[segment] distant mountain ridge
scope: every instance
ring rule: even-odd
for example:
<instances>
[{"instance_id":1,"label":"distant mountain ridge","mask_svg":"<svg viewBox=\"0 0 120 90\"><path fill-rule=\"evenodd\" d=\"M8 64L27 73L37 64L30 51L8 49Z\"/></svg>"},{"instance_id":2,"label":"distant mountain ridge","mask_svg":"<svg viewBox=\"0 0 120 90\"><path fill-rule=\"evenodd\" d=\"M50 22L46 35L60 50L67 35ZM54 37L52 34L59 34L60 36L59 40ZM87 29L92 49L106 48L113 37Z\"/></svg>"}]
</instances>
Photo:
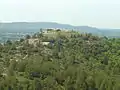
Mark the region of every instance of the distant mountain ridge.
<instances>
[{"instance_id":1,"label":"distant mountain ridge","mask_svg":"<svg viewBox=\"0 0 120 90\"><path fill-rule=\"evenodd\" d=\"M67 24L61 24L53 22L15 22L11 23L0 23L0 32L37 32L41 29L40 28L46 29L44 28L56 28L65 29L74 30L78 31L82 33L91 33L97 35L103 36L116 37L120 37L120 29L100 29L95 27L85 26L75 26Z\"/></svg>"}]
</instances>

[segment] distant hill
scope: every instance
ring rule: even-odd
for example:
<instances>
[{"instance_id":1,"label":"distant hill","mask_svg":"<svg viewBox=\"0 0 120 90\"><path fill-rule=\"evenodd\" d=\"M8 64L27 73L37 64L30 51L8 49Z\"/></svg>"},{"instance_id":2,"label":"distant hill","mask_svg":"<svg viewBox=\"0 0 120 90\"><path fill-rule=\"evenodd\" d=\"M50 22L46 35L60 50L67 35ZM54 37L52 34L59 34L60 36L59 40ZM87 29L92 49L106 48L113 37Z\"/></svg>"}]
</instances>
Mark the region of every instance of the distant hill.
<instances>
[{"instance_id":1,"label":"distant hill","mask_svg":"<svg viewBox=\"0 0 120 90\"><path fill-rule=\"evenodd\" d=\"M87 33L85 32L90 33L97 35L103 36L116 37L120 37L120 29L101 29L93 27L85 26L75 26L67 24L62 24L50 22L15 22L13 23L0 23L0 32L37 32L41 29L40 28L46 29L44 28L56 28L65 29L74 30L78 31L82 33Z\"/></svg>"}]
</instances>

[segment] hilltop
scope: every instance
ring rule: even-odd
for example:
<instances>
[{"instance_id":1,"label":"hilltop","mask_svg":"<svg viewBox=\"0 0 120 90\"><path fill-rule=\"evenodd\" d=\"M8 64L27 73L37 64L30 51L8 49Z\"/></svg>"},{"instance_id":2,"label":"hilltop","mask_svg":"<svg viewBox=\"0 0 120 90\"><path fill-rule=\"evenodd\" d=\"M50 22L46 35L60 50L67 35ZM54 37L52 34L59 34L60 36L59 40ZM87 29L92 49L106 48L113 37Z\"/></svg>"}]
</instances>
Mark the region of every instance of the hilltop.
<instances>
[{"instance_id":1,"label":"hilltop","mask_svg":"<svg viewBox=\"0 0 120 90\"><path fill-rule=\"evenodd\" d=\"M47 28L55 28L53 29L57 28L65 30L63 29L65 29L78 31L82 33L87 32L87 33L91 33L95 35L103 36L114 37L120 37L120 29L100 29L95 27L85 26L75 26L67 24L62 24L51 22L15 22L11 23L0 23L0 32L39 32L40 28L46 29Z\"/></svg>"}]
</instances>

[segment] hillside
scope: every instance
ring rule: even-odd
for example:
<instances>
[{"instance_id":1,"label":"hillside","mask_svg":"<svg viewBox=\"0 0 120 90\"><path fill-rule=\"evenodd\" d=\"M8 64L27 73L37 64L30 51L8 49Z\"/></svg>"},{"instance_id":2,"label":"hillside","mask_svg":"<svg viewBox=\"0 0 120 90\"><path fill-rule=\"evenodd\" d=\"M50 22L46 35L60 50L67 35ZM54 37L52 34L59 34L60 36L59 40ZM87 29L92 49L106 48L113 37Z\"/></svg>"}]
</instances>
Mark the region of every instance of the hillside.
<instances>
[{"instance_id":1,"label":"hillside","mask_svg":"<svg viewBox=\"0 0 120 90\"><path fill-rule=\"evenodd\" d=\"M83 33L85 32L90 33L101 36L117 37L120 37L120 29L101 29L93 27L85 26L75 26L67 24L62 24L50 22L15 22L13 23L0 23L0 32L37 32L41 29L39 28L55 28L66 29L78 31Z\"/></svg>"},{"instance_id":2,"label":"hillside","mask_svg":"<svg viewBox=\"0 0 120 90\"><path fill-rule=\"evenodd\" d=\"M13 41L15 42L8 41L2 45L1 43L0 46L0 90L120 90L120 79L119 81L120 75L120 39L118 38L112 39L105 37L101 37L95 36L91 34L81 34L77 32L73 31L69 31L51 30L47 30L47 32L45 32L35 33L32 37L28 34L25 39L20 39L20 41Z\"/></svg>"}]
</instances>

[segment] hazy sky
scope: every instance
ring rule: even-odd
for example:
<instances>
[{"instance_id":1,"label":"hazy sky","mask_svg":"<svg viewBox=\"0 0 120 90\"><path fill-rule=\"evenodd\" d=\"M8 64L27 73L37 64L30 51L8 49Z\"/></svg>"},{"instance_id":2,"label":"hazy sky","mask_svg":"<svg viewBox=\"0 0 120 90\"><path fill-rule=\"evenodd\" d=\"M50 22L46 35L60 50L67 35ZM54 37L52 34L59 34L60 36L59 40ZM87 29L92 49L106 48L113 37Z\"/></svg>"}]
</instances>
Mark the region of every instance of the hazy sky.
<instances>
[{"instance_id":1,"label":"hazy sky","mask_svg":"<svg viewBox=\"0 0 120 90\"><path fill-rule=\"evenodd\" d=\"M0 21L3 22L17 22L31 21L38 22L55 22L68 24L77 25L86 25L98 27L103 28L120 28L120 0L0 0Z\"/></svg>"}]
</instances>

